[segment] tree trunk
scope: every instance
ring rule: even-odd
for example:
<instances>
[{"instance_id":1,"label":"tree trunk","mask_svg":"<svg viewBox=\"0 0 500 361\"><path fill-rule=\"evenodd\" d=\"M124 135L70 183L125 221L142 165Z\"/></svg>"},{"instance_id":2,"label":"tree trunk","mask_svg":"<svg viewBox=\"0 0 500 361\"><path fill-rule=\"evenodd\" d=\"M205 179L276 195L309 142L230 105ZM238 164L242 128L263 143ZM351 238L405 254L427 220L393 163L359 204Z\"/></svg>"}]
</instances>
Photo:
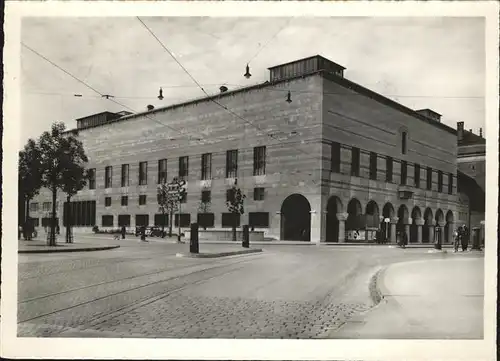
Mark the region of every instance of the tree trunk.
<instances>
[{"instance_id":1,"label":"tree trunk","mask_svg":"<svg viewBox=\"0 0 500 361\"><path fill-rule=\"evenodd\" d=\"M233 225L232 230L232 234L233 232L232 238L233 242L236 242L237 241L236 236L236 225Z\"/></svg>"},{"instance_id":2,"label":"tree trunk","mask_svg":"<svg viewBox=\"0 0 500 361\"><path fill-rule=\"evenodd\" d=\"M56 246L56 233L55 235L56 227L56 221L55 223L56 215L56 205L57 189L54 185L52 188L52 208L51 223L49 239L49 246Z\"/></svg>"},{"instance_id":3,"label":"tree trunk","mask_svg":"<svg viewBox=\"0 0 500 361\"><path fill-rule=\"evenodd\" d=\"M164 228L165 226L165 212L163 209L162 214L162 228L161 237L164 238L165 236Z\"/></svg>"},{"instance_id":4,"label":"tree trunk","mask_svg":"<svg viewBox=\"0 0 500 361\"><path fill-rule=\"evenodd\" d=\"M25 225L29 219L29 205L30 199L26 199L26 212L25 212L26 214L24 222Z\"/></svg>"},{"instance_id":5,"label":"tree trunk","mask_svg":"<svg viewBox=\"0 0 500 361\"><path fill-rule=\"evenodd\" d=\"M171 211L170 214L169 229L169 237L172 237L172 233L173 217L173 211Z\"/></svg>"},{"instance_id":6,"label":"tree trunk","mask_svg":"<svg viewBox=\"0 0 500 361\"><path fill-rule=\"evenodd\" d=\"M71 197L69 196L67 196L67 204L66 211L67 209L66 216L66 243L72 243L71 236L71 219L70 208L71 210L70 201Z\"/></svg>"}]
</instances>

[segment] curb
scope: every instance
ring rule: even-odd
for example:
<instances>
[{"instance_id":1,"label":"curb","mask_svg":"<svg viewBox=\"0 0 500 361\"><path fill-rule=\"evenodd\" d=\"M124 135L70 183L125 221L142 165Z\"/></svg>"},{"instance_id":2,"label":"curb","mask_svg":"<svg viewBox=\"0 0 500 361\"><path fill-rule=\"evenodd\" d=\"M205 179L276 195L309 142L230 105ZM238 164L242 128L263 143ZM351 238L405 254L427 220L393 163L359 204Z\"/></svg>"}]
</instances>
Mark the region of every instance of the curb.
<instances>
[{"instance_id":1,"label":"curb","mask_svg":"<svg viewBox=\"0 0 500 361\"><path fill-rule=\"evenodd\" d=\"M97 251L115 249L120 247L119 245L116 245L112 246L105 246L95 247L66 249L54 249L52 250L48 249L44 249L22 250L18 250L18 253L22 254L35 253L46 253L77 252L84 252Z\"/></svg>"},{"instance_id":2,"label":"curb","mask_svg":"<svg viewBox=\"0 0 500 361\"><path fill-rule=\"evenodd\" d=\"M369 288L370 296L374 305L375 306L379 304L384 298L383 294L380 288L379 283L384 274L387 267L384 267L376 272L372 277L370 280L369 284Z\"/></svg>"},{"instance_id":3,"label":"curb","mask_svg":"<svg viewBox=\"0 0 500 361\"><path fill-rule=\"evenodd\" d=\"M225 257L229 256L246 254L257 253L262 252L262 249L248 249L250 250L233 251L229 252L215 253L200 253L196 254L190 253L187 254L179 253L176 254L176 257L197 258L214 258Z\"/></svg>"}]
</instances>

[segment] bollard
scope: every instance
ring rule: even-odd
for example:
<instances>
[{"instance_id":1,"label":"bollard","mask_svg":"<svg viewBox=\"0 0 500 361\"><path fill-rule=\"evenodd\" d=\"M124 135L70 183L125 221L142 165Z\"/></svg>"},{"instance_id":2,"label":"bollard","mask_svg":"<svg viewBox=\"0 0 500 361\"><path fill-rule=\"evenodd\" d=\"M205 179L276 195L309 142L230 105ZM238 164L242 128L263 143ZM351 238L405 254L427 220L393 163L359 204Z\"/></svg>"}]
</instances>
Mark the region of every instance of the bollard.
<instances>
[{"instance_id":1,"label":"bollard","mask_svg":"<svg viewBox=\"0 0 500 361\"><path fill-rule=\"evenodd\" d=\"M195 253L195 254L199 253L199 240L198 225L197 223L193 223L191 224L190 241L190 253Z\"/></svg>"},{"instance_id":2,"label":"bollard","mask_svg":"<svg viewBox=\"0 0 500 361\"><path fill-rule=\"evenodd\" d=\"M243 235L242 246L245 248L249 248L249 226L247 225L243 225Z\"/></svg>"}]
</instances>

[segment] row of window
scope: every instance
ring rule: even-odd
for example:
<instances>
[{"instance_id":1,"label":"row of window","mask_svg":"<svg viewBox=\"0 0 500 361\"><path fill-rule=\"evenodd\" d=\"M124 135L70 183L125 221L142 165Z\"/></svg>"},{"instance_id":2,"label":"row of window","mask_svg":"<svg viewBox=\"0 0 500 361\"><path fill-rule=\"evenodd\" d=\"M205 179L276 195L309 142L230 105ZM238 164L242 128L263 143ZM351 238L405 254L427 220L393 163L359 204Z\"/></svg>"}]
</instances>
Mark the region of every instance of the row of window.
<instances>
[{"instance_id":1,"label":"row of window","mask_svg":"<svg viewBox=\"0 0 500 361\"><path fill-rule=\"evenodd\" d=\"M266 146L254 147L253 154L253 175L265 175L266 158ZM226 153L226 178L236 178L238 173L238 150L228 150ZM201 180L207 180L212 179L212 153L206 153L201 155ZM189 156L181 156L178 161L178 179L187 179L189 170ZM148 181L148 162L144 161L139 163L139 168L138 185L147 185ZM167 181L167 159L162 159L158 161L158 175L157 180L158 184ZM125 187L129 186L129 164L121 164L121 187ZM113 170L112 165L105 167L105 188L112 188ZM89 169L88 175L89 179L89 189L96 189L96 169Z\"/></svg>"},{"instance_id":2,"label":"row of window","mask_svg":"<svg viewBox=\"0 0 500 361\"><path fill-rule=\"evenodd\" d=\"M265 197L265 188L254 188L253 199L257 201L262 201ZM211 191L206 190L201 192L201 202L206 203L211 202ZM138 200L138 205L146 205L147 201L147 195L139 195ZM128 206L129 196L121 196L121 206ZM228 189L226 192L226 200L229 201L233 198L232 189ZM105 207L110 207L112 203L112 197L105 197ZM187 193L184 193L180 201L182 203L187 203ZM157 203L159 203L158 196L157 198Z\"/></svg>"},{"instance_id":3,"label":"row of window","mask_svg":"<svg viewBox=\"0 0 500 361\"><path fill-rule=\"evenodd\" d=\"M269 227L269 212L249 212L249 226L252 227L262 228ZM226 228L234 226L232 225L240 226L240 214L232 213L222 213L221 227ZM214 227L214 223L215 217L214 213L197 213L197 222L200 227ZM154 214L154 226L169 226L169 214ZM135 214L135 222L136 226L149 226L149 214ZM131 216L129 215L122 214L117 216L117 226L122 227L122 226L129 227L131 223ZM191 215L187 213L180 213L180 223L181 227L189 227L191 223ZM114 219L115 219L113 215L102 215L102 227L114 227ZM179 214L174 214L174 226L179 227Z\"/></svg>"},{"instance_id":4,"label":"row of window","mask_svg":"<svg viewBox=\"0 0 500 361\"><path fill-rule=\"evenodd\" d=\"M52 202L43 202L42 205L42 211L44 212L48 212L52 211ZM38 212L39 210L39 204L36 202L32 202L34 203L30 203L30 211L34 212ZM58 208L59 204L60 203L56 202L56 209Z\"/></svg>"},{"instance_id":5,"label":"row of window","mask_svg":"<svg viewBox=\"0 0 500 361\"><path fill-rule=\"evenodd\" d=\"M341 159L341 144L335 142L331 144L331 171L335 173L340 173ZM352 146L351 151L351 167L350 174L353 176L359 177L360 171L360 149ZM369 165L369 178L373 180L377 180L378 154L374 152L370 152ZM393 158L387 155L386 160L386 167L385 182L393 182ZM401 159L401 170L399 183L402 185L407 185L407 181L408 175L407 171L408 163ZM420 181L421 179L421 168L419 164L414 164L414 182L413 186L417 188L421 187ZM434 170L430 167L426 167L426 190L432 190L432 178ZM438 192L443 192L443 172L438 169ZM448 194L453 194L453 173L448 173Z\"/></svg>"}]
</instances>

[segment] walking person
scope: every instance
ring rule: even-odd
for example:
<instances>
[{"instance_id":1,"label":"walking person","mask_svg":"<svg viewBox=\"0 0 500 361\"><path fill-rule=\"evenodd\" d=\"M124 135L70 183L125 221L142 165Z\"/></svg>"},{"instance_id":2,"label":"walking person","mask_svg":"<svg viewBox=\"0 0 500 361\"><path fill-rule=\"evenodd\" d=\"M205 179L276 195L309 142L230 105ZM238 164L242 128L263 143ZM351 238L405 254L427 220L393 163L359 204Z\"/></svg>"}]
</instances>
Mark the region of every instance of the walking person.
<instances>
[{"instance_id":1,"label":"walking person","mask_svg":"<svg viewBox=\"0 0 500 361\"><path fill-rule=\"evenodd\" d=\"M464 252L467 250L468 246L468 235L467 228L465 225L462 230L463 236L462 234L461 240L462 252Z\"/></svg>"},{"instance_id":2,"label":"walking person","mask_svg":"<svg viewBox=\"0 0 500 361\"><path fill-rule=\"evenodd\" d=\"M125 239L126 231L126 227L123 225L121 228L121 238L124 239Z\"/></svg>"},{"instance_id":3,"label":"walking person","mask_svg":"<svg viewBox=\"0 0 500 361\"><path fill-rule=\"evenodd\" d=\"M459 245L460 241L461 227L457 227L459 228L453 232L454 242L454 253L458 252Z\"/></svg>"}]
</instances>

